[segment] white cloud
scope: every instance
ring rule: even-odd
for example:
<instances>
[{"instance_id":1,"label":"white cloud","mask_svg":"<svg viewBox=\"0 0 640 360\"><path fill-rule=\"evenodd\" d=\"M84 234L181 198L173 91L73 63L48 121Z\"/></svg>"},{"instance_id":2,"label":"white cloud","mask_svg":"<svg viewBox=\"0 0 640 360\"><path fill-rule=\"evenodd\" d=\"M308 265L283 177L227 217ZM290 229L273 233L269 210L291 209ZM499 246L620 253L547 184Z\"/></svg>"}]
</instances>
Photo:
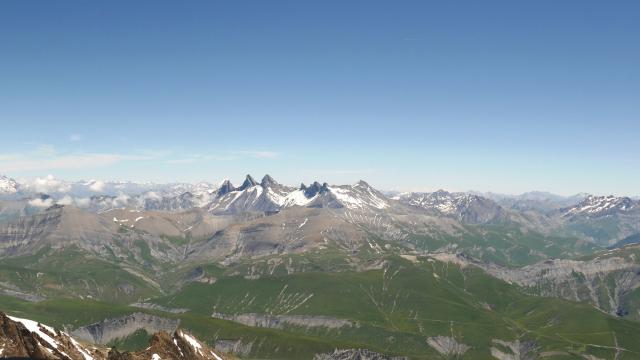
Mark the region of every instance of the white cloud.
<instances>
[{"instance_id":1,"label":"white cloud","mask_svg":"<svg viewBox=\"0 0 640 360\"><path fill-rule=\"evenodd\" d=\"M243 155L249 156L255 158L262 158L262 159L266 158L271 159L279 157L279 153L271 151L239 151L236 153Z\"/></svg>"},{"instance_id":2,"label":"white cloud","mask_svg":"<svg viewBox=\"0 0 640 360\"><path fill-rule=\"evenodd\" d=\"M105 187L105 183L104 181L96 180L91 180L89 183L89 189L94 192L101 192L103 191Z\"/></svg>"},{"instance_id":3,"label":"white cloud","mask_svg":"<svg viewBox=\"0 0 640 360\"><path fill-rule=\"evenodd\" d=\"M76 206L81 207L88 207L90 204L90 198L75 198L74 201Z\"/></svg>"},{"instance_id":4,"label":"white cloud","mask_svg":"<svg viewBox=\"0 0 640 360\"><path fill-rule=\"evenodd\" d=\"M78 207L86 207L90 205L90 199L88 198L75 198L68 195L65 195L64 197L56 201L57 204L68 206L66 205L74 205Z\"/></svg>"},{"instance_id":5,"label":"white cloud","mask_svg":"<svg viewBox=\"0 0 640 360\"><path fill-rule=\"evenodd\" d=\"M167 163L170 164L190 164L199 161L199 159L197 158L183 158L181 159L173 159L167 160Z\"/></svg>"},{"instance_id":6,"label":"white cloud","mask_svg":"<svg viewBox=\"0 0 640 360\"><path fill-rule=\"evenodd\" d=\"M56 178L51 174L43 178L37 178L31 183L27 184L28 187L30 187L37 192L44 193L65 193L71 190L70 185Z\"/></svg>"},{"instance_id":7,"label":"white cloud","mask_svg":"<svg viewBox=\"0 0 640 360\"><path fill-rule=\"evenodd\" d=\"M82 140L83 139L83 135L82 134L78 134L74 133L69 135L69 141L73 142L77 142Z\"/></svg>"},{"instance_id":8,"label":"white cloud","mask_svg":"<svg viewBox=\"0 0 640 360\"><path fill-rule=\"evenodd\" d=\"M71 205L75 203L74 198L68 195L65 195L65 196L57 201L57 204L64 205Z\"/></svg>"},{"instance_id":9,"label":"white cloud","mask_svg":"<svg viewBox=\"0 0 640 360\"><path fill-rule=\"evenodd\" d=\"M0 154L0 168L5 172L17 172L40 171L63 169L77 169L107 166L124 161L136 161L151 160L164 155L157 153L148 153L137 155L129 155L109 153L81 153L61 154L57 152L53 146L47 145L38 145L33 151L20 154L13 153L9 154Z\"/></svg>"},{"instance_id":10,"label":"white cloud","mask_svg":"<svg viewBox=\"0 0 640 360\"><path fill-rule=\"evenodd\" d=\"M5 163L1 166L9 172L34 171L49 169L64 169L81 168L105 166L114 164L127 158L125 156L113 154L82 154L80 155L67 155L38 159L33 159L27 158Z\"/></svg>"},{"instance_id":11,"label":"white cloud","mask_svg":"<svg viewBox=\"0 0 640 360\"><path fill-rule=\"evenodd\" d=\"M272 151L252 151L243 150L239 151L228 151L217 154L188 154L181 158L169 159L165 162L169 164L190 164L202 161L234 161L248 158L267 159L274 159L280 156L279 153Z\"/></svg>"},{"instance_id":12,"label":"white cloud","mask_svg":"<svg viewBox=\"0 0 640 360\"><path fill-rule=\"evenodd\" d=\"M56 150L54 146L53 145L45 144L40 144L35 148L34 153L39 155L42 156L53 156L56 154Z\"/></svg>"},{"instance_id":13,"label":"white cloud","mask_svg":"<svg viewBox=\"0 0 640 360\"><path fill-rule=\"evenodd\" d=\"M29 205L36 207L45 208L49 207L53 205L53 201L51 198L43 199L37 198L29 201Z\"/></svg>"},{"instance_id":14,"label":"white cloud","mask_svg":"<svg viewBox=\"0 0 640 360\"><path fill-rule=\"evenodd\" d=\"M162 197L157 193L153 191L150 191L145 194L144 195L145 198L156 200L160 200Z\"/></svg>"},{"instance_id":15,"label":"white cloud","mask_svg":"<svg viewBox=\"0 0 640 360\"><path fill-rule=\"evenodd\" d=\"M114 200L114 203L117 204L122 205L122 206L126 205L130 198L128 195L120 193Z\"/></svg>"}]
</instances>

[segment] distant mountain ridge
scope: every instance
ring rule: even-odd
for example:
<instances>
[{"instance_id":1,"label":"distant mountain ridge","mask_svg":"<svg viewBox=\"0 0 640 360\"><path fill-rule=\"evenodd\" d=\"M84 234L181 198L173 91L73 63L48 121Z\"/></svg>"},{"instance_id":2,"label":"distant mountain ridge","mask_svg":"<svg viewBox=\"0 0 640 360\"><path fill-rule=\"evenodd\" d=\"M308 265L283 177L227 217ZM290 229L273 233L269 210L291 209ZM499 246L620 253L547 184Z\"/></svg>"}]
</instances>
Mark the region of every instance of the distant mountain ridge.
<instances>
[{"instance_id":1,"label":"distant mountain ridge","mask_svg":"<svg viewBox=\"0 0 640 360\"><path fill-rule=\"evenodd\" d=\"M511 195L491 193L471 192L470 193L488 198L494 201L505 208L521 211L526 211L531 210L545 212L550 212L575 205L590 195L585 193L580 193L570 196L563 196L543 191L531 191L517 195Z\"/></svg>"},{"instance_id":2,"label":"distant mountain ridge","mask_svg":"<svg viewBox=\"0 0 640 360\"><path fill-rule=\"evenodd\" d=\"M3 191L0 195L0 200L10 201L0 207L0 223L25 215L37 213L53 205L70 206L96 213L102 213L117 209L178 212L202 210L214 215L236 215L246 213L264 213L271 214L295 207L312 208L343 209L367 214L418 213L438 218L449 218L466 225L503 225L512 224L545 234L557 233L562 236L574 236L608 246L640 231L637 219L640 218L640 200L623 197L580 194L565 197L544 192L531 192L515 196L444 191L383 194L363 180L351 185L333 185L316 181L308 185L302 184L298 187L281 184L268 174L258 181L248 174L238 187L227 179L218 185L206 182L195 184L163 184L97 181L65 182L49 176L30 183L21 184L5 176L0 177ZM614 222L605 227L603 221ZM45 192L35 190L51 190Z\"/></svg>"},{"instance_id":3,"label":"distant mountain ridge","mask_svg":"<svg viewBox=\"0 0 640 360\"><path fill-rule=\"evenodd\" d=\"M32 203L35 205L48 206L52 204L71 205L99 212L122 207L144 210L179 211L198 207L208 209L211 213L228 214L243 212L271 212L294 206L366 209L383 209L389 206L387 198L363 181L353 185L341 185L331 186L326 183L315 182L308 186L303 184L298 188L282 185L270 176L266 174L259 183L251 175L247 175L243 183L237 188L227 179L218 187L208 183L201 183L193 185L183 184L173 184L157 185L149 190L150 184L106 183L101 186L103 191L93 191L88 193L86 187L91 187L96 181L59 185L50 195L52 201ZM42 192L32 192L37 188L27 186L21 195L26 198L33 198ZM146 190L139 193L132 193L132 190ZM113 194L114 189L123 190L117 194ZM11 194L17 193L16 189ZM60 192L62 188L67 190Z\"/></svg>"},{"instance_id":4,"label":"distant mountain ridge","mask_svg":"<svg viewBox=\"0 0 640 360\"><path fill-rule=\"evenodd\" d=\"M322 190L330 185L316 182L307 187L303 183L299 188L280 184L269 175L265 175L259 183L251 175L247 175L241 185L236 188L228 179L218 184L203 182L193 184L187 183L164 183L121 181L82 180L78 181L66 181L55 178L51 175L33 180L20 182L0 173L0 199L9 195L27 197L32 197L36 194L45 194L56 200L62 200L67 203L75 200L79 205L86 204L93 198L107 198L118 199L118 205L125 206L124 198L140 198L142 203L149 199L148 209L181 209L189 206L187 202L182 201L183 205L155 204L153 199L178 197L194 199L194 206L202 206L198 199L216 194L220 196L233 192L242 191L259 186L272 189L276 204L284 192L288 194L297 190L304 190L307 198L313 197L312 192ZM592 196L583 192L572 196L563 196L541 191L533 191L517 195L510 195L497 193L469 191L470 192L450 192L460 200L465 194L491 200L506 209L547 211L568 208ZM407 194L432 194L428 197L435 198L438 194L450 193L443 190L433 192L421 192L403 193L396 191L377 193L380 199L401 197L406 198ZM291 203L305 202L300 199L290 199ZM638 201L640 197L629 197L633 201Z\"/></svg>"},{"instance_id":5,"label":"distant mountain ridge","mask_svg":"<svg viewBox=\"0 0 640 360\"><path fill-rule=\"evenodd\" d=\"M506 214L503 208L493 201L489 199L476 195L465 193L452 193L442 190L431 193L403 193L393 198L407 205L429 210L436 211L446 216L451 216L465 223L485 223L500 222L506 219Z\"/></svg>"},{"instance_id":6,"label":"distant mountain ridge","mask_svg":"<svg viewBox=\"0 0 640 360\"><path fill-rule=\"evenodd\" d=\"M575 216L600 217L611 215L618 213L623 213L636 211L640 211L640 201L634 200L628 197L617 197L612 195L606 196L595 196L589 195L584 200L572 207L562 209L564 216L569 217Z\"/></svg>"},{"instance_id":7,"label":"distant mountain ridge","mask_svg":"<svg viewBox=\"0 0 640 360\"><path fill-rule=\"evenodd\" d=\"M633 334L608 327L622 322L615 317L640 320L640 275L638 263L640 247L634 246L640 233L640 217L635 200L619 197L585 197L564 206L565 198L537 192L524 195L517 201L545 203L545 207L512 205L477 194L444 191L384 194L363 181L346 186L317 181L297 186L283 185L267 174L259 180L248 175L239 183L152 186L136 193L105 194L108 185L93 180L74 185L45 178L51 194L19 185L17 192L0 199L0 302L7 311L52 321L76 338L99 344L84 351L103 349L105 344L125 346L138 352L103 351L90 356L95 360L179 359L194 349L183 333L172 333L180 323L223 352L250 358L286 358L351 359L366 356L375 359L461 357L475 359L504 358L521 350L522 328L512 326L517 319L534 331L548 331L544 338L526 338L526 352L574 349L575 341L567 340L566 345L548 344L556 332L567 333L582 329L599 335L597 344L605 344L613 329L623 345L609 348L608 356L632 348ZM42 347L40 354L56 352L33 336L32 348ZM600 320L565 328L588 315ZM169 331L153 337L150 349L146 349L146 335L162 330ZM558 321L557 315L580 308L582 312ZM58 349L76 359L73 345ZM75 197L76 186L92 194ZM59 344L73 343L57 333ZM565 303L549 297L586 303ZM622 247L608 251L605 246Z\"/></svg>"}]
</instances>

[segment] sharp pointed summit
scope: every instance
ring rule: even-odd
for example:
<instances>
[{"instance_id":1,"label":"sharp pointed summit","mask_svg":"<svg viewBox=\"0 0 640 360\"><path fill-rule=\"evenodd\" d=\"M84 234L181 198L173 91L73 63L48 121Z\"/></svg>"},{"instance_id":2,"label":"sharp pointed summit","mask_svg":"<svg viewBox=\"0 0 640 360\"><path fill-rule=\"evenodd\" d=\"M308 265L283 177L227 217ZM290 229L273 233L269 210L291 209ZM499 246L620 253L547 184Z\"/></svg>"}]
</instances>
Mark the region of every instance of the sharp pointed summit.
<instances>
[{"instance_id":1,"label":"sharp pointed summit","mask_svg":"<svg viewBox=\"0 0 640 360\"><path fill-rule=\"evenodd\" d=\"M229 180L225 180L221 185L217 192L218 196L222 196L230 192L235 191L235 188Z\"/></svg>"},{"instance_id":2,"label":"sharp pointed summit","mask_svg":"<svg viewBox=\"0 0 640 360\"><path fill-rule=\"evenodd\" d=\"M328 185L327 183L321 184L319 182L315 181L310 186L303 189L304 193L307 198L310 198L314 196L319 193L323 193L328 191Z\"/></svg>"},{"instance_id":3,"label":"sharp pointed summit","mask_svg":"<svg viewBox=\"0 0 640 360\"><path fill-rule=\"evenodd\" d=\"M251 175L247 174L245 180L243 183L237 190L239 190L241 191L254 186L258 185L258 183L253 179Z\"/></svg>"},{"instance_id":4,"label":"sharp pointed summit","mask_svg":"<svg viewBox=\"0 0 640 360\"><path fill-rule=\"evenodd\" d=\"M267 174L262 178L261 182L261 186L263 187L267 187L271 185L274 185L279 184L269 175Z\"/></svg>"}]
</instances>

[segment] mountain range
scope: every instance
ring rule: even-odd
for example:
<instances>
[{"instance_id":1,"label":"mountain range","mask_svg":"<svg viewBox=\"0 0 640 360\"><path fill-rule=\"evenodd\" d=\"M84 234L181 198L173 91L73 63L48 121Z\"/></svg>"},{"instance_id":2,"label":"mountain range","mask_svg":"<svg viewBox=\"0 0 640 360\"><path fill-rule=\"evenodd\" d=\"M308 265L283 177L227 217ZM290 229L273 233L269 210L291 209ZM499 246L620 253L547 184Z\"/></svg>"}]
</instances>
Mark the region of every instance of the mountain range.
<instances>
[{"instance_id":1,"label":"mountain range","mask_svg":"<svg viewBox=\"0 0 640 360\"><path fill-rule=\"evenodd\" d=\"M242 183L148 184L91 181L65 182L49 177L30 182L17 182L3 175L0 179L0 308L13 316L49 323L85 342L142 352L153 333L160 331L175 332L177 324L201 338L212 350L242 358L335 359L368 358L457 358L482 359L589 358L634 358L640 355L637 338L640 322L640 201L629 197L578 195L567 198L537 191L517 196L443 191L399 193L380 192L363 180L351 185L331 185L320 181L293 187L281 184L267 174L259 182L248 174Z\"/></svg>"}]
</instances>

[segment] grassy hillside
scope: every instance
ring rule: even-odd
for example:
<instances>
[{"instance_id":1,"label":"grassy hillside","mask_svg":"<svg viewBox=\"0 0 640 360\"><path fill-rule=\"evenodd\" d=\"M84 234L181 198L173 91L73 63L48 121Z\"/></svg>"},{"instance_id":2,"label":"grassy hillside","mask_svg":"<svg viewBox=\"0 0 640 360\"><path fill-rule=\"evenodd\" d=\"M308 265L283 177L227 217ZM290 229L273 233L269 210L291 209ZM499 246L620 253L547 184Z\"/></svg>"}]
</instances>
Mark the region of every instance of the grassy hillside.
<instances>
[{"instance_id":1,"label":"grassy hillside","mask_svg":"<svg viewBox=\"0 0 640 360\"><path fill-rule=\"evenodd\" d=\"M410 235L406 241L418 250L431 251L454 245L458 250L463 250L469 254L480 259L502 265L519 266L530 264L549 258L569 258L592 253L600 248L594 244L583 241L576 237L547 235L534 231L526 231L518 226L506 224L508 225L465 225L465 232L454 234L439 234L433 231L428 231L425 235L417 232Z\"/></svg>"},{"instance_id":2,"label":"grassy hillside","mask_svg":"<svg viewBox=\"0 0 640 360\"><path fill-rule=\"evenodd\" d=\"M52 251L47 248L31 256L2 259L0 266L0 288L15 286L21 291L48 297L67 297L97 299L118 303L129 303L141 298L156 296L161 293L160 286L142 269L130 266L125 263L117 263L106 261L99 257L90 255L76 248L70 247L63 250Z\"/></svg>"},{"instance_id":3,"label":"grassy hillside","mask_svg":"<svg viewBox=\"0 0 640 360\"><path fill-rule=\"evenodd\" d=\"M489 359L492 347L508 353L509 348L495 342L521 343L534 342L536 353L556 354L552 358L580 358L578 354L590 354L604 358L636 359L640 357L640 345L637 341L640 323L625 321L605 314L589 306L562 300L524 296L517 288L488 276L477 269L458 267L424 258L402 257L389 256L375 270L333 272L313 271L290 274L276 272L272 275L249 276L222 274L218 266L208 269L217 275L215 283L188 283L175 293L152 299L154 303L168 307L190 309L187 313L180 314L143 310L164 317L181 319L181 324L211 344L221 340L238 340L252 347L246 358L311 359L315 353L331 351L335 348L365 348L389 354L403 354L415 359L435 359L443 357L427 344L427 337L448 336L470 347L463 359ZM77 326L141 310L122 305L84 300L54 299L38 303L31 303L0 296L0 308L8 312L37 319L58 326L65 325ZM278 329L243 325L236 322L212 318L214 312L228 315L249 313L276 316L307 316L309 320L318 317L351 321L353 325L333 328L324 326L311 327L285 323ZM143 336L137 332L129 339L122 339L121 346L135 346Z\"/></svg>"}]
</instances>

